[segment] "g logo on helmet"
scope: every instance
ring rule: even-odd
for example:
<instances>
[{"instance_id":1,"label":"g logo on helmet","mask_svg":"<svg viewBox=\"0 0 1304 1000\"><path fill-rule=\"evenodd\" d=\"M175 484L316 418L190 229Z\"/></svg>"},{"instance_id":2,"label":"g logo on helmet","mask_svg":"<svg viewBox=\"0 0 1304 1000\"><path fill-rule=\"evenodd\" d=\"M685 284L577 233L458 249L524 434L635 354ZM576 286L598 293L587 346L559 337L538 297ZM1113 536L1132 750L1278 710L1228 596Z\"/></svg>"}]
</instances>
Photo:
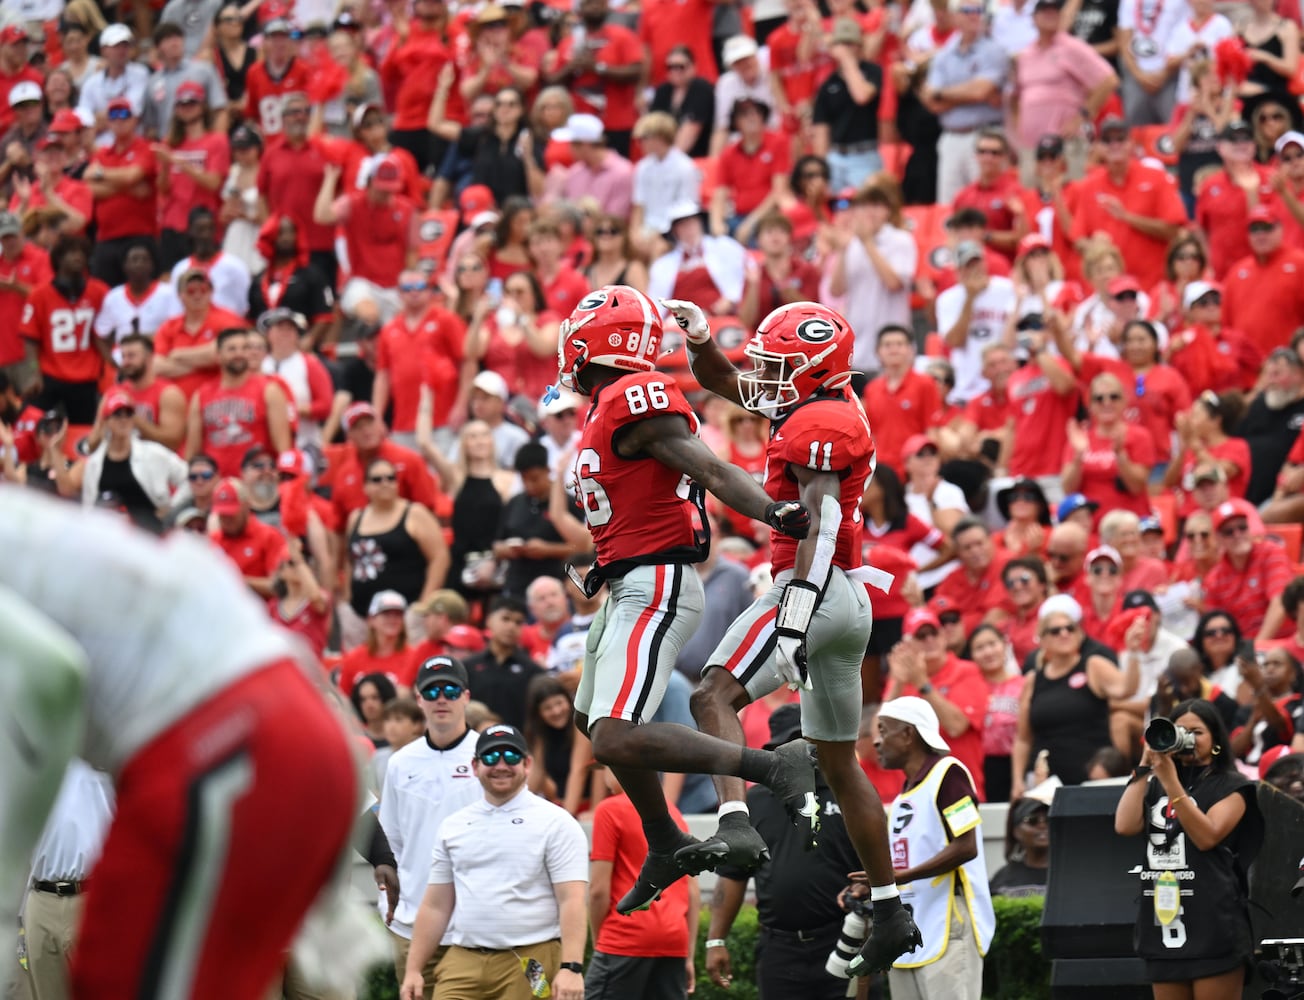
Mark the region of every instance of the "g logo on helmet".
<instances>
[{"instance_id":1,"label":"g logo on helmet","mask_svg":"<svg viewBox=\"0 0 1304 1000\"><path fill-rule=\"evenodd\" d=\"M802 321L796 328L796 333L799 339L812 344L824 344L834 339L838 331L831 322L824 318L817 317Z\"/></svg>"},{"instance_id":2,"label":"g logo on helmet","mask_svg":"<svg viewBox=\"0 0 1304 1000\"><path fill-rule=\"evenodd\" d=\"M595 310L606 303L609 299L606 291L600 289L591 292L584 297L576 306L576 311L588 311Z\"/></svg>"}]
</instances>

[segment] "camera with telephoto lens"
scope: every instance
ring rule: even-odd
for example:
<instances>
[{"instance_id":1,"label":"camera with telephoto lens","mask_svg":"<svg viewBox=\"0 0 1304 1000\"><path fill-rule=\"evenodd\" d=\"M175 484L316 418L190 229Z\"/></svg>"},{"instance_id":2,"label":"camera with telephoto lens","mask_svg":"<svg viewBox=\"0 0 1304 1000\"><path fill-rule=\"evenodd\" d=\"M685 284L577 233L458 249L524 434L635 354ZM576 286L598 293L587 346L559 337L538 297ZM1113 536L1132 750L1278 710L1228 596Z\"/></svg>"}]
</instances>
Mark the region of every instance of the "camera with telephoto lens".
<instances>
[{"instance_id":1,"label":"camera with telephoto lens","mask_svg":"<svg viewBox=\"0 0 1304 1000\"><path fill-rule=\"evenodd\" d=\"M1262 978L1273 986L1261 994L1263 1000L1299 1000L1304 997L1304 938L1272 939L1260 941L1258 969Z\"/></svg>"},{"instance_id":2,"label":"camera with telephoto lens","mask_svg":"<svg viewBox=\"0 0 1304 1000\"><path fill-rule=\"evenodd\" d=\"M850 962L856 957L868 933L869 924L865 916L858 912L848 912L844 919L838 940L826 963L826 971L833 977L846 980L850 978L848 967Z\"/></svg>"},{"instance_id":3,"label":"camera with telephoto lens","mask_svg":"<svg viewBox=\"0 0 1304 1000\"><path fill-rule=\"evenodd\" d=\"M1167 754L1193 751L1195 747L1195 736L1184 728L1165 718L1156 718L1149 723L1144 732L1145 744L1157 753Z\"/></svg>"}]
</instances>

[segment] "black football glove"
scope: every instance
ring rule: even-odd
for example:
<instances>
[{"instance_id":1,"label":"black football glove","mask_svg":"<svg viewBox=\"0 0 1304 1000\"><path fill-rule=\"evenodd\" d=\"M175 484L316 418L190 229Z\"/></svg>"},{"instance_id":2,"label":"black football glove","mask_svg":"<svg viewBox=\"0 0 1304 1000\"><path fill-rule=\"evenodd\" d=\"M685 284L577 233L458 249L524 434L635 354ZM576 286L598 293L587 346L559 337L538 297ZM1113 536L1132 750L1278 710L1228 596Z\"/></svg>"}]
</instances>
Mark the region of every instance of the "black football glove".
<instances>
[{"instance_id":1,"label":"black football glove","mask_svg":"<svg viewBox=\"0 0 1304 1000\"><path fill-rule=\"evenodd\" d=\"M811 517L809 511L803 504L793 501L771 503L766 507L765 521L774 529L785 535L799 540L808 537L811 526Z\"/></svg>"}]
</instances>

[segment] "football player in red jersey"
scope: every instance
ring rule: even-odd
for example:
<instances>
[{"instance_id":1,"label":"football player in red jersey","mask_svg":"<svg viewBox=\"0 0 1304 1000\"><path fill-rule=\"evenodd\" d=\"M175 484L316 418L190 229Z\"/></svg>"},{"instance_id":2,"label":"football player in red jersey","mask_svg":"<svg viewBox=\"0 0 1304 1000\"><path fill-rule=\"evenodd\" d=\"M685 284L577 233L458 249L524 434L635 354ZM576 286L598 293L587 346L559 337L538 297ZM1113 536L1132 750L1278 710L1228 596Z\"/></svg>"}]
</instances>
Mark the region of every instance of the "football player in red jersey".
<instances>
[{"instance_id":1,"label":"football player in red jersey","mask_svg":"<svg viewBox=\"0 0 1304 1000\"><path fill-rule=\"evenodd\" d=\"M873 617L864 582L881 582L862 563L861 495L874 470L874 445L868 421L856 396L848 389L854 334L844 317L816 302L783 305L763 320L746 350L755 367L740 373L711 338L705 314L693 303L668 299L664 303L685 331L693 374L705 389L770 419L766 491L775 500L801 500L812 513L812 532L799 542L775 535L771 547L775 585L738 619L709 658L692 704L701 731L743 744L737 710L785 683L802 690L803 735L815 745L820 766L841 808L847 830L871 880L875 928L850 968L854 975L880 970L921 943L920 935L896 888L883 805L854 754L861 711L861 665ZM716 836L678 852L679 863L695 873L728 860L752 867L765 850L764 842L749 823L743 782L719 775L720 819Z\"/></svg>"},{"instance_id":2,"label":"football player in red jersey","mask_svg":"<svg viewBox=\"0 0 1304 1000\"><path fill-rule=\"evenodd\" d=\"M592 738L595 758L611 767L641 816L650 849L638 879L616 907L623 914L648 906L684 872L673 857L678 849L698 843L671 820L656 772L661 771L729 774L768 785L790 810L814 809L814 773L805 745L798 740L773 752L751 749L671 724L641 724L659 707L680 649L697 628L705 604L700 579L688 566L705 559L708 539L701 507L703 487L736 511L765 522L784 537L803 538L809 529L809 512L795 499L773 503L747 473L718 459L697 437L698 420L674 381L654 370L662 334L660 314L650 299L633 288L617 285L589 292L562 325L559 341L560 382L591 400L575 463L575 488L599 557L580 587L591 596L606 581L610 594L591 626L585 664L575 702L577 727Z\"/></svg>"}]
</instances>

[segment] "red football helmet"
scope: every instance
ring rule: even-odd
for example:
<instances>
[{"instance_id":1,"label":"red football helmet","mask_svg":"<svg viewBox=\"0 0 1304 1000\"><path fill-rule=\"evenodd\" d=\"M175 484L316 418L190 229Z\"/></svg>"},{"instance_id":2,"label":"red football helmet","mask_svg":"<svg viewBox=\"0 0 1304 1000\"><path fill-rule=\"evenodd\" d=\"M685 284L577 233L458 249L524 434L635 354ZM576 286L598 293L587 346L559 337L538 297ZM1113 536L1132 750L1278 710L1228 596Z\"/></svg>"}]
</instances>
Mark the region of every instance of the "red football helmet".
<instances>
[{"instance_id":1,"label":"red football helmet","mask_svg":"<svg viewBox=\"0 0 1304 1000\"><path fill-rule=\"evenodd\" d=\"M609 285L588 293L561 324L558 350L560 383L569 390L580 392L579 375L587 365L593 364L629 372L654 371L663 331L659 310L648 296L629 286Z\"/></svg>"},{"instance_id":2,"label":"red football helmet","mask_svg":"<svg viewBox=\"0 0 1304 1000\"><path fill-rule=\"evenodd\" d=\"M754 370L740 374L739 387L743 406L771 418L822 389L833 390L841 388L850 380L854 335L847 320L834 310L816 302L799 302L780 307L765 317L744 353L754 361Z\"/></svg>"}]
</instances>

